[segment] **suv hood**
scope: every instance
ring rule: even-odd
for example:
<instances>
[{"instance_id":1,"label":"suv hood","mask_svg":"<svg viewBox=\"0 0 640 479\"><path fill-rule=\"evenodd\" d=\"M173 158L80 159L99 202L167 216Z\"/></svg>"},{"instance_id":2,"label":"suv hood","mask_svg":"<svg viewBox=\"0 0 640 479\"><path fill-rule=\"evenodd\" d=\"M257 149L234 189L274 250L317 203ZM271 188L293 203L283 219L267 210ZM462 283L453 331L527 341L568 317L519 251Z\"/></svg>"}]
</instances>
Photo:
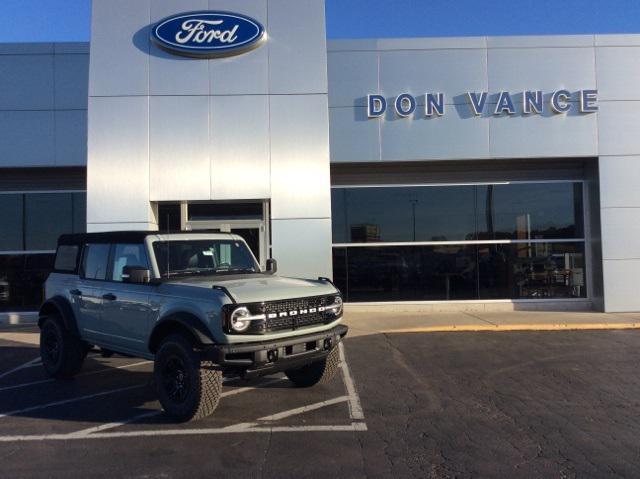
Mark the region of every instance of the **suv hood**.
<instances>
[{"instance_id":1,"label":"suv hood","mask_svg":"<svg viewBox=\"0 0 640 479\"><path fill-rule=\"evenodd\" d=\"M332 284L325 281L292 278L267 275L236 275L223 278L219 276L191 277L170 280L167 284L207 288L218 286L226 288L238 303L249 303L316 296L331 294L338 292Z\"/></svg>"}]
</instances>

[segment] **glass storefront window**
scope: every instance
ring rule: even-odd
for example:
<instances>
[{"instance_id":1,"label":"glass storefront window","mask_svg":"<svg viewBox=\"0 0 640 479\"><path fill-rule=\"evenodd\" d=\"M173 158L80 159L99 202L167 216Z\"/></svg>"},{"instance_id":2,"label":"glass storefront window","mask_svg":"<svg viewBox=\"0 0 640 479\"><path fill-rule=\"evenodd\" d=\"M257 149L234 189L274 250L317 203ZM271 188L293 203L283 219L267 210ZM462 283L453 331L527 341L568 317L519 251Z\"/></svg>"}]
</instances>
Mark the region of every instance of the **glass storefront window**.
<instances>
[{"instance_id":1,"label":"glass storefront window","mask_svg":"<svg viewBox=\"0 0 640 479\"><path fill-rule=\"evenodd\" d=\"M477 299L477 260L475 247L462 245L440 245L435 246L357 247L334 249L334 263L342 274L333 275L337 285L347 295L347 301L360 302L367 301L454 300Z\"/></svg>"},{"instance_id":2,"label":"glass storefront window","mask_svg":"<svg viewBox=\"0 0 640 479\"><path fill-rule=\"evenodd\" d=\"M358 243L412 241L414 236L414 222L412 206L413 194L412 188L353 188L351 189L333 189L332 194L332 207L334 218L334 243L341 243L353 242Z\"/></svg>"},{"instance_id":3,"label":"glass storefront window","mask_svg":"<svg viewBox=\"0 0 640 479\"><path fill-rule=\"evenodd\" d=\"M333 249L334 280L349 302L419 301L435 301L487 299L537 299L586 298L584 243L530 243L524 244L353 247L337 247Z\"/></svg>"},{"instance_id":4,"label":"glass storefront window","mask_svg":"<svg viewBox=\"0 0 640 479\"><path fill-rule=\"evenodd\" d=\"M23 250L23 194L0 194L0 251L19 251Z\"/></svg>"},{"instance_id":5,"label":"glass storefront window","mask_svg":"<svg viewBox=\"0 0 640 479\"><path fill-rule=\"evenodd\" d=\"M159 231L167 232L172 231L179 231L181 228L181 205L178 203L162 203L158 205L158 211Z\"/></svg>"},{"instance_id":6,"label":"glass storefront window","mask_svg":"<svg viewBox=\"0 0 640 479\"><path fill-rule=\"evenodd\" d=\"M350 302L455 300L586 298L583 187L582 182L548 182L483 185L469 185L362 187L337 187L332 189L333 234L334 241L334 279ZM349 246L350 243L378 243L374 246ZM447 244L410 244L419 242ZM408 243L402 245L384 243Z\"/></svg>"},{"instance_id":7,"label":"glass storefront window","mask_svg":"<svg viewBox=\"0 0 640 479\"><path fill-rule=\"evenodd\" d=\"M251 203L190 203L188 206L188 221L195 221L222 220L229 219L262 219L263 215L263 204L260 202L253 202Z\"/></svg>"},{"instance_id":8,"label":"glass storefront window","mask_svg":"<svg viewBox=\"0 0 640 479\"><path fill-rule=\"evenodd\" d=\"M516 240L541 239L582 238L584 234L582 195L582 184L577 182L561 182L557 183L519 183L494 185L394 187L372 187L332 188L333 243L410 242L454 241L511 239Z\"/></svg>"},{"instance_id":9,"label":"glass storefront window","mask_svg":"<svg viewBox=\"0 0 640 479\"><path fill-rule=\"evenodd\" d=\"M415 188L415 219L417 226L416 230L415 241L453 241L472 240L476 239L475 186L450 186L445 188L441 187L425 187Z\"/></svg>"},{"instance_id":10,"label":"glass storefront window","mask_svg":"<svg viewBox=\"0 0 640 479\"><path fill-rule=\"evenodd\" d=\"M5 251L36 251L55 250L59 235L67 233L78 233L86 231L86 193L16 193L14 194L0 194L0 252Z\"/></svg>"},{"instance_id":11,"label":"glass storefront window","mask_svg":"<svg viewBox=\"0 0 640 479\"><path fill-rule=\"evenodd\" d=\"M25 195L25 250L51 250L56 248L58 236L73 231L72 198L70 194L45 193L41 194L31 194Z\"/></svg>"},{"instance_id":12,"label":"glass storefront window","mask_svg":"<svg viewBox=\"0 0 640 479\"><path fill-rule=\"evenodd\" d=\"M55 254L21 254L17 255L0 255L0 311L34 310L38 308L42 301L42 290L44 282L53 268Z\"/></svg>"},{"instance_id":13,"label":"glass storefront window","mask_svg":"<svg viewBox=\"0 0 640 479\"><path fill-rule=\"evenodd\" d=\"M52 251L56 249L58 236L65 233L82 232L86 231L86 194L82 192L73 193L69 192L49 193L28 192L0 194L0 311L23 310L35 310L41 305L43 284L53 267L55 253L33 253L33 251Z\"/></svg>"},{"instance_id":14,"label":"glass storefront window","mask_svg":"<svg viewBox=\"0 0 640 479\"><path fill-rule=\"evenodd\" d=\"M519 240L541 239L582 238L584 234L583 228L582 183L539 183L477 186L478 219L479 239L484 240L506 239Z\"/></svg>"},{"instance_id":15,"label":"glass storefront window","mask_svg":"<svg viewBox=\"0 0 640 479\"><path fill-rule=\"evenodd\" d=\"M332 193L332 208L334 231L334 243L406 242L417 241L449 241L475 239L475 190L473 186L454 186L449 188L431 187L377 187L355 188L333 188Z\"/></svg>"},{"instance_id":16,"label":"glass storefront window","mask_svg":"<svg viewBox=\"0 0 640 479\"><path fill-rule=\"evenodd\" d=\"M73 233L82 233L86 232L86 193L82 192L83 193L72 193L72 213L73 229Z\"/></svg>"},{"instance_id":17,"label":"glass storefront window","mask_svg":"<svg viewBox=\"0 0 640 479\"><path fill-rule=\"evenodd\" d=\"M479 264L479 290L481 299L498 299L502 298L519 299L576 298L586 298L584 243L518 243L516 244L480 245L478 250Z\"/></svg>"}]
</instances>

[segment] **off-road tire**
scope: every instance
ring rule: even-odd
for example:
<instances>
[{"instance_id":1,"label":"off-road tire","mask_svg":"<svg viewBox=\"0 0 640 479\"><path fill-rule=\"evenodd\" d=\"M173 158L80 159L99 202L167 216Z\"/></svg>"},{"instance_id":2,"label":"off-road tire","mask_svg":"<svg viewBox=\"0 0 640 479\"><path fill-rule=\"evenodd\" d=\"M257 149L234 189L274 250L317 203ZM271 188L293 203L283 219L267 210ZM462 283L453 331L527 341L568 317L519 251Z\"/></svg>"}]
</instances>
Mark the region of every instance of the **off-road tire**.
<instances>
[{"instance_id":1,"label":"off-road tire","mask_svg":"<svg viewBox=\"0 0 640 479\"><path fill-rule=\"evenodd\" d=\"M51 315L45 319L42 325L40 335L40 353L43 366L49 376L60 379L66 379L75 376L80 370L89 350L87 343L86 343L66 329L60 317L55 315Z\"/></svg>"},{"instance_id":2,"label":"off-road tire","mask_svg":"<svg viewBox=\"0 0 640 479\"><path fill-rule=\"evenodd\" d=\"M338 372L340 361L338 347L334 347L325 359L309 364L298 369L285 371L286 375L293 384L297 387L305 388L314 386L320 384L325 384L332 380Z\"/></svg>"},{"instance_id":3,"label":"off-road tire","mask_svg":"<svg viewBox=\"0 0 640 479\"><path fill-rule=\"evenodd\" d=\"M165 412L178 421L183 422L200 419L211 415L217 407L220 399L222 387L222 372L214 369L214 364L209 361L202 361L189 340L180 334L168 335L162 340L155 356L154 369L154 380L159 400ZM181 370L183 375L183 380L179 381Z\"/></svg>"}]
</instances>

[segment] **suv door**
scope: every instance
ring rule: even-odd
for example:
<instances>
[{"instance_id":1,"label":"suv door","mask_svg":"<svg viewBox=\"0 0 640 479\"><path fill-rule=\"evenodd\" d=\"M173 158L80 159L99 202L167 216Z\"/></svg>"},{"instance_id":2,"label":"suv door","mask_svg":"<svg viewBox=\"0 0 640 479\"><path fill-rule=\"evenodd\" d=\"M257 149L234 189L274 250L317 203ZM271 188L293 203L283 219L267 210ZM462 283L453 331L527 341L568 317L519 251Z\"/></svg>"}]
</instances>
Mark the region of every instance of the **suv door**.
<instances>
[{"instance_id":1,"label":"suv door","mask_svg":"<svg viewBox=\"0 0 640 479\"><path fill-rule=\"evenodd\" d=\"M102 287L107 274L110 244L86 244L83 250L82 259L77 287L70 290L72 305L82 336L89 340L100 343L103 338L100 334L101 327L100 321L102 302Z\"/></svg>"},{"instance_id":2,"label":"suv door","mask_svg":"<svg viewBox=\"0 0 640 479\"><path fill-rule=\"evenodd\" d=\"M122 274L124 266L139 266L150 270L150 265L144 244L114 244L110 262L108 277L102 288L102 308L101 329L108 341L114 345L114 349L125 350L135 352L147 352L147 340L151 315L151 309L149 305L150 285L123 282Z\"/></svg>"}]
</instances>

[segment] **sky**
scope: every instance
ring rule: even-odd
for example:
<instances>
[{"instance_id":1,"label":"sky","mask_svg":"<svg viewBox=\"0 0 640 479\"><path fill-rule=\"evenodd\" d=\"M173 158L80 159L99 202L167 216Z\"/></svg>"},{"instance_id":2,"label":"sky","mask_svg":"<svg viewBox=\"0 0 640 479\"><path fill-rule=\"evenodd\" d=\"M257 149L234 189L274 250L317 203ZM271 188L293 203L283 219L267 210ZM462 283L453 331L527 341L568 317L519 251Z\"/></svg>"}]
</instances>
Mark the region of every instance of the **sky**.
<instances>
[{"instance_id":1,"label":"sky","mask_svg":"<svg viewBox=\"0 0 640 479\"><path fill-rule=\"evenodd\" d=\"M554 34L607 33L640 33L640 0L326 0L327 22L327 37L332 38L370 38L393 37ZM0 0L0 42L88 41L90 37L90 0Z\"/></svg>"}]
</instances>

